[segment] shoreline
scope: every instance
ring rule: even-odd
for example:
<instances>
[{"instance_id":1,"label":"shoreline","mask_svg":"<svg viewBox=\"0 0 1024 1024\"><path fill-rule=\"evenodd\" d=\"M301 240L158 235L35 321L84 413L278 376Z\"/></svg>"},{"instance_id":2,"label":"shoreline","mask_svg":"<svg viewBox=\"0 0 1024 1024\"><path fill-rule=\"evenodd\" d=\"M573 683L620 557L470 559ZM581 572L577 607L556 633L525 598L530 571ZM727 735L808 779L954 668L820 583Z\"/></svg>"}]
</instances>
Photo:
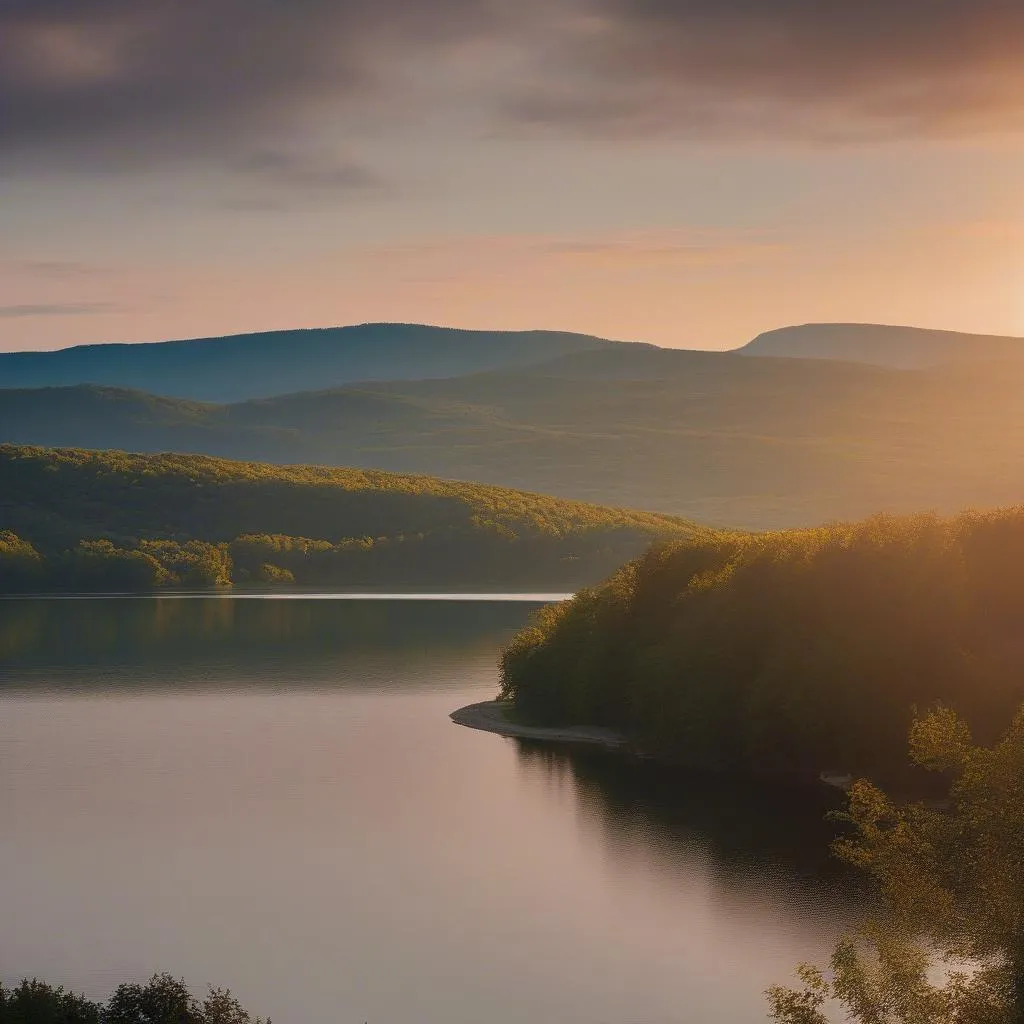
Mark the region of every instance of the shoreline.
<instances>
[{"instance_id":1,"label":"shoreline","mask_svg":"<svg viewBox=\"0 0 1024 1024\"><path fill-rule=\"evenodd\" d=\"M507 701L492 700L471 704L451 712L449 716L452 722L458 725L506 737L568 745L586 745L625 753L644 760L658 761L658 758L638 751L624 734L608 728L584 725L552 727L529 725L509 720L505 712L512 707ZM836 791L847 794L852 781L852 775L831 771L822 771L817 778L789 779L785 788L808 792L815 790L819 792ZM745 782L766 781L743 778Z\"/></svg>"},{"instance_id":2,"label":"shoreline","mask_svg":"<svg viewBox=\"0 0 1024 1024\"><path fill-rule=\"evenodd\" d=\"M593 745L616 750L625 750L628 744L627 737L613 730L595 726L573 726L555 727L533 726L511 721L506 717L505 710L509 705L503 701L493 700L471 704L452 712L449 717L455 724L508 737L537 740L556 743Z\"/></svg>"},{"instance_id":3,"label":"shoreline","mask_svg":"<svg viewBox=\"0 0 1024 1024\"><path fill-rule=\"evenodd\" d=\"M48 591L0 594L0 600L92 600L135 599L150 600L163 599L184 600L188 599L253 600L329 600L473 602L545 604L569 600L573 595L569 592L513 591L447 591L348 591L240 588L225 587L201 590L97 591L88 592Z\"/></svg>"}]
</instances>

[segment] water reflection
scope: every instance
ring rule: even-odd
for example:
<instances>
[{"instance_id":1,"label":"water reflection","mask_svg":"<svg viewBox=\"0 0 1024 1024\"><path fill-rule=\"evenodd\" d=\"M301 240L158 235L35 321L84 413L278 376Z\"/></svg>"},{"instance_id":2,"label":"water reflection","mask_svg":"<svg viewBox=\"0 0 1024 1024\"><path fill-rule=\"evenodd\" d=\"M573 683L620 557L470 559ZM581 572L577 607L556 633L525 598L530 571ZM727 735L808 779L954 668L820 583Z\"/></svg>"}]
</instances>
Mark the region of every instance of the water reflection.
<instances>
[{"instance_id":1,"label":"water reflection","mask_svg":"<svg viewBox=\"0 0 1024 1024\"><path fill-rule=\"evenodd\" d=\"M474 655L493 663L498 649L525 621L534 606L525 603L465 602L270 600L113 598L83 601L36 599L0 602L0 686L86 690L165 688L234 689L240 687L309 689L353 685L369 679L376 685L387 675L430 664L435 674Z\"/></svg>"},{"instance_id":2,"label":"water reflection","mask_svg":"<svg viewBox=\"0 0 1024 1024\"><path fill-rule=\"evenodd\" d=\"M612 857L624 862L644 862L645 869L675 879L699 870L722 898L748 911L753 902L783 904L788 915L803 908L819 918L823 906L842 915L861 916L865 907L866 886L862 876L834 858L829 846L843 831L842 824L829 819L829 813L843 805L828 789L792 791L770 786L701 777L650 762L590 748L558 748L516 739L517 758L524 771L541 774L550 786L568 788L580 810L580 820Z\"/></svg>"},{"instance_id":3,"label":"water reflection","mask_svg":"<svg viewBox=\"0 0 1024 1024\"><path fill-rule=\"evenodd\" d=\"M0 602L0 885L0 904L17 928L0 929L0 962L11 977L40 975L102 997L119 981L161 971L232 988L247 1005L275 1019L331 1024L340 1020L462 1024L641 1022L645 1024L753 1024L764 1020L763 988L790 976L793 963L824 958L855 912L848 879L825 853L830 833L818 807L769 793L708 784L597 751L553 751L454 726L447 718L453 707L494 694L497 650L531 612L524 604L194 600L48 601Z\"/></svg>"}]
</instances>

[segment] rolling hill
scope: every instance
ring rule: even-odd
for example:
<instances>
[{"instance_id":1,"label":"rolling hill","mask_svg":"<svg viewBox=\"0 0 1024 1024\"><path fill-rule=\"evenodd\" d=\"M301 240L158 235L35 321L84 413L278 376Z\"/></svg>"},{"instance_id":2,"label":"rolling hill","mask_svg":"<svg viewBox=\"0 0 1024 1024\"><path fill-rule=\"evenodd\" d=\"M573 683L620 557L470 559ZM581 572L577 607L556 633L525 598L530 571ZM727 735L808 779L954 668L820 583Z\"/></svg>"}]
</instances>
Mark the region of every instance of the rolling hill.
<instances>
[{"instance_id":1,"label":"rolling hill","mask_svg":"<svg viewBox=\"0 0 1024 1024\"><path fill-rule=\"evenodd\" d=\"M102 387L0 391L0 440L25 444L189 452L260 461L373 467L510 486L601 504L655 509L715 524L763 528L854 518L878 510L905 511L928 508L951 512L966 506L1016 503L1024 487L1024 367L958 366L907 371L853 363L769 358L622 345L565 355L537 365L436 380L380 382L222 405L203 404Z\"/></svg>"},{"instance_id":2,"label":"rolling hill","mask_svg":"<svg viewBox=\"0 0 1024 1024\"><path fill-rule=\"evenodd\" d=\"M134 389L189 399L225 402L377 379L417 379L455 376L494 368L523 366L562 354L622 344L584 335L545 331L507 332L462 330L411 324L366 324L354 326L269 332L155 343L86 345L50 352L16 352L0 354L0 388L63 386L90 383Z\"/></svg>"},{"instance_id":3,"label":"rolling hill","mask_svg":"<svg viewBox=\"0 0 1024 1024\"><path fill-rule=\"evenodd\" d=\"M763 333L738 351L748 355L823 359L861 362L898 368L921 368L943 364L1024 359L1024 338L982 335L908 327L867 324L824 323L789 327Z\"/></svg>"},{"instance_id":4,"label":"rolling hill","mask_svg":"<svg viewBox=\"0 0 1024 1024\"><path fill-rule=\"evenodd\" d=\"M143 589L164 584L209 585L233 582L298 583L312 586L573 587L595 581L657 539L687 536L700 529L676 517L595 506L502 488L357 469L269 465L184 455L135 455L0 445L0 590L63 588L84 590Z\"/></svg>"}]
</instances>

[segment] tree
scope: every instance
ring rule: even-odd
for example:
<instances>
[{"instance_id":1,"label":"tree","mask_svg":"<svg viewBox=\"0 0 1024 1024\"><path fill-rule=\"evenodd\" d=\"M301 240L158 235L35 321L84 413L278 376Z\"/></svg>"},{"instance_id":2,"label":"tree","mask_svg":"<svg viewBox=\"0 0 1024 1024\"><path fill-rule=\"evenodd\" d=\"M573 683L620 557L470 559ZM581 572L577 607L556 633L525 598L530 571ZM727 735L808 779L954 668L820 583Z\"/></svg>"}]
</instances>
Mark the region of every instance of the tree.
<instances>
[{"instance_id":1,"label":"tree","mask_svg":"<svg viewBox=\"0 0 1024 1024\"><path fill-rule=\"evenodd\" d=\"M289 570L270 563L263 563L259 568L256 578L259 582L268 584L279 585L289 585L295 583L295 575Z\"/></svg>"},{"instance_id":2,"label":"tree","mask_svg":"<svg viewBox=\"0 0 1024 1024\"><path fill-rule=\"evenodd\" d=\"M60 987L53 987L35 979L30 981L26 979L13 989L6 989L0 984L0 1024L101 1024L101 1007L83 996L68 992Z\"/></svg>"},{"instance_id":3,"label":"tree","mask_svg":"<svg viewBox=\"0 0 1024 1024\"><path fill-rule=\"evenodd\" d=\"M121 984L104 1005L36 980L24 980L14 989L6 989L0 984L0 1024L270 1024L269 1020L254 1018L242 1007L229 990L212 988L201 1004L191 993L185 982L165 973L154 974L146 984L130 983Z\"/></svg>"},{"instance_id":4,"label":"tree","mask_svg":"<svg viewBox=\"0 0 1024 1024\"><path fill-rule=\"evenodd\" d=\"M211 989L203 1002L199 1003L192 995L185 982L165 973L154 975L146 985L122 984L110 998L103 1013L102 1024L271 1024L251 1016L226 989Z\"/></svg>"},{"instance_id":5,"label":"tree","mask_svg":"<svg viewBox=\"0 0 1024 1024\"><path fill-rule=\"evenodd\" d=\"M33 546L11 531L0 530L0 591L21 591L35 589L44 579L44 568L43 559Z\"/></svg>"},{"instance_id":6,"label":"tree","mask_svg":"<svg viewBox=\"0 0 1024 1024\"><path fill-rule=\"evenodd\" d=\"M846 819L854 826L854 835L835 844L838 855L869 873L878 886L885 907L884 924L873 926L859 939L844 939L832 957L829 974L805 965L798 970L805 987L797 990L774 987L768 991L773 1017L782 1024L824 1024L823 1007L830 998L840 1001L851 1020L867 1024L1024 1024L1024 707L1018 710L1006 735L991 747L976 744L966 723L952 710L941 707L914 721L910 736L911 758L920 767L950 775L948 800L900 804L869 782L859 781L851 789ZM935 981L935 968L944 969L945 977Z\"/></svg>"},{"instance_id":7,"label":"tree","mask_svg":"<svg viewBox=\"0 0 1024 1024\"><path fill-rule=\"evenodd\" d=\"M84 591L144 591L153 589L165 581L167 573L153 556L141 551L118 548L109 540L82 541L67 557L67 582L76 589Z\"/></svg>"},{"instance_id":8,"label":"tree","mask_svg":"<svg viewBox=\"0 0 1024 1024\"><path fill-rule=\"evenodd\" d=\"M185 983L167 974L153 976L147 984L127 983L120 985L110 998L103 1014L104 1024L203 1024L200 1008Z\"/></svg>"}]
</instances>

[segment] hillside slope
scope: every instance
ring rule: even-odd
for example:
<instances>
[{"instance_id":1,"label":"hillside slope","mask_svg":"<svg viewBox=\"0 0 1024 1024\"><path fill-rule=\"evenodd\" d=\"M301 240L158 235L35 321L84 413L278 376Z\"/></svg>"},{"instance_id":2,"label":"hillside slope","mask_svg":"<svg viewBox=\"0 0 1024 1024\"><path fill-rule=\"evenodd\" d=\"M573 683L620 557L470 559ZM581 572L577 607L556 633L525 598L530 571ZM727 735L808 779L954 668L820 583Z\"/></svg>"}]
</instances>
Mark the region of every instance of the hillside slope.
<instances>
[{"instance_id":1,"label":"hillside slope","mask_svg":"<svg viewBox=\"0 0 1024 1024\"><path fill-rule=\"evenodd\" d=\"M561 354L620 344L584 335L544 331L507 332L461 330L413 324L368 324L310 330L279 331L156 343L89 345L48 352L0 353L0 388L31 388L91 383L146 391L180 398L224 402L377 379L412 379L446 377L502 367L523 366Z\"/></svg>"},{"instance_id":2,"label":"hillside slope","mask_svg":"<svg viewBox=\"0 0 1024 1024\"><path fill-rule=\"evenodd\" d=\"M788 327L763 333L738 351L747 355L852 361L899 368L920 368L950 363L980 362L1024 359L1024 338L982 335L909 327L868 324L823 323Z\"/></svg>"},{"instance_id":3,"label":"hillside slope","mask_svg":"<svg viewBox=\"0 0 1024 1024\"><path fill-rule=\"evenodd\" d=\"M923 710L939 700L963 713L986 743L998 738L1024 696L1023 655L1019 626L1024 607L1024 506L942 520L931 516L877 517L853 524L801 531L698 537L653 549L598 587L578 594L571 603L546 608L510 645L503 658L503 693L528 721L554 725L578 723L611 727L629 734L645 748L694 767L745 775L783 775L814 782L823 768L901 778L906 765L906 737L914 704Z\"/></svg>"},{"instance_id":4,"label":"hillside slope","mask_svg":"<svg viewBox=\"0 0 1024 1024\"><path fill-rule=\"evenodd\" d=\"M564 356L536 366L439 380L385 382L218 406L172 400L113 389L0 390L0 440L18 443L154 451L195 451L231 458L373 467L510 486L603 504L657 509L714 524L756 528L799 525L884 511L932 508L951 513L965 506L1009 504L1020 500L1024 465L1024 368L946 368L906 371L854 364L622 346Z\"/></svg>"},{"instance_id":5,"label":"hillside slope","mask_svg":"<svg viewBox=\"0 0 1024 1024\"><path fill-rule=\"evenodd\" d=\"M0 589L58 586L89 590L116 579L133 589L166 583L291 582L316 586L547 586L570 587L593 581L658 538L689 535L696 528L674 517L600 507L507 489L372 471L234 462L201 456L104 453L1 445L0 450Z\"/></svg>"}]
</instances>

